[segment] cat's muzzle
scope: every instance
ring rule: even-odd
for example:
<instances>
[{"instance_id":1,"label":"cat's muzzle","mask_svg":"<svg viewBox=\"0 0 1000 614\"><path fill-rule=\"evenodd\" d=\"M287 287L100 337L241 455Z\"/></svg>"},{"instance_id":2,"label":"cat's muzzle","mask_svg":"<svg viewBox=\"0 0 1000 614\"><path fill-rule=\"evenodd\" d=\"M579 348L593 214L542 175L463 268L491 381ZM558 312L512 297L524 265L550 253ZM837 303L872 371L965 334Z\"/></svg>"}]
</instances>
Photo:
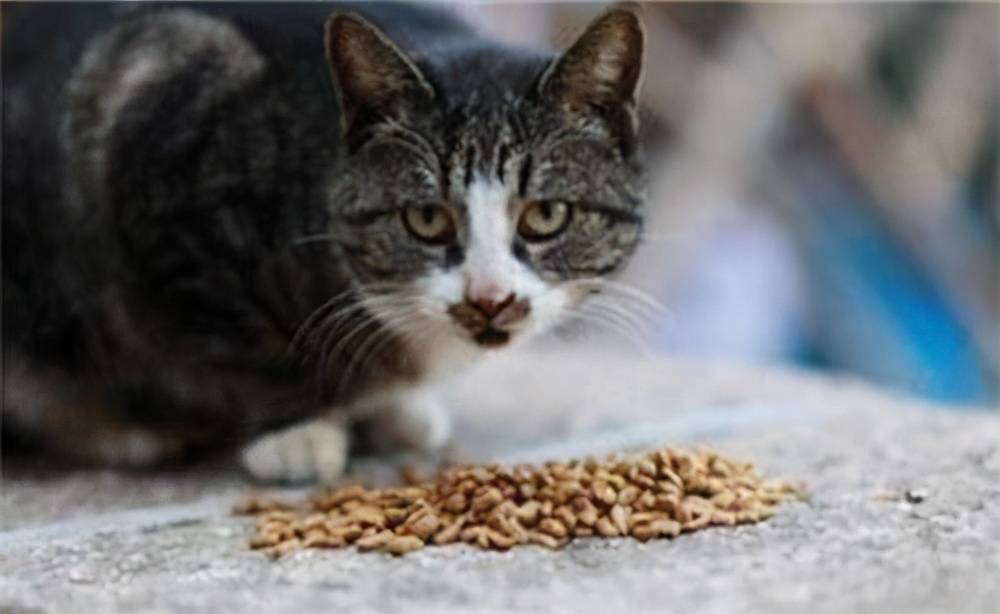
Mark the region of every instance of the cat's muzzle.
<instances>
[{"instance_id":1,"label":"cat's muzzle","mask_svg":"<svg viewBox=\"0 0 1000 614\"><path fill-rule=\"evenodd\" d=\"M484 347L501 347L509 341L512 333L511 326L523 320L530 314L531 306L527 299L518 299L512 294L499 303L487 301L475 301L467 299L460 303L453 304L448 311L454 321L468 331L476 343Z\"/></svg>"}]
</instances>

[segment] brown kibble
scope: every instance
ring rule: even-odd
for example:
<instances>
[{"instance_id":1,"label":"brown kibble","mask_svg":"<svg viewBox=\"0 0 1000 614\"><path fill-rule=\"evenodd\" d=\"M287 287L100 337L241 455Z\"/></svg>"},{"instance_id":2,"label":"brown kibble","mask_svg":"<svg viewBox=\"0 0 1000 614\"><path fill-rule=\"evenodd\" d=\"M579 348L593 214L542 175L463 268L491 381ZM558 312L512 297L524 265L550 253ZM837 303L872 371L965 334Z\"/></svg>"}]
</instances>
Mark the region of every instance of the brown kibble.
<instances>
[{"instance_id":1,"label":"brown kibble","mask_svg":"<svg viewBox=\"0 0 1000 614\"><path fill-rule=\"evenodd\" d=\"M441 545L452 543L458 540L465 523L465 515L456 518L450 525L447 525L436 533L433 538L434 543Z\"/></svg>"},{"instance_id":2,"label":"brown kibble","mask_svg":"<svg viewBox=\"0 0 1000 614\"><path fill-rule=\"evenodd\" d=\"M660 467L660 475L668 480L681 489L685 488L684 487L684 483L680 476L678 475L667 466Z\"/></svg>"},{"instance_id":3,"label":"brown kibble","mask_svg":"<svg viewBox=\"0 0 1000 614\"><path fill-rule=\"evenodd\" d=\"M369 489L357 486L319 492L311 498L308 510L283 501L254 498L234 507L234 513L255 515L255 533L249 540L249 547L276 558L302 548L343 548L353 543L361 551L380 550L401 556L430 544L443 545L462 541L484 549L505 550L519 544L534 544L557 550L574 538L630 536L640 541L665 538L715 525L732 525L763 521L775 514L777 504L803 497L804 488L780 481L764 481L749 463L727 459L706 450L661 450L643 455L549 463L537 468L522 464L508 470L494 464L447 469L434 479L399 488Z\"/></svg>"},{"instance_id":4,"label":"brown kibble","mask_svg":"<svg viewBox=\"0 0 1000 614\"><path fill-rule=\"evenodd\" d=\"M269 523L273 522L284 523L292 522L297 518L296 514L290 511L268 511L257 521L260 523Z\"/></svg>"},{"instance_id":5,"label":"brown kibble","mask_svg":"<svg viewBox=\"0 0 1000 614\"><path fill-rule=\"evenodd\" d=\"M668 519L661 519L651 522L650 526L655 532L656 536L676 537L681 533L682 527L680 522Z\"/></svg>"},{"instance_id":6,"label":"brown kibble","mask_svg":"<svg viewBox=\"0 0 1000 614\"><path fill-rule=\"evenodd\" d=\"M567 527L565 528L572 530L577 523L577 517L569 506L565 505L561 505L553 511L553 517L561 522Z\"/></svg>"},{"instance_id":7,"label":"brown kibble","mask_svg":"<svg viewBox=\"0 0 1000 614\"><path fill-rule=\"evenodd\" d=\"M589 527L593 527L596 523L599 517L599 511L589 499L583 498L576 498L573 506L576 511L577 520L581 523Z\"/></svg>"},{"instance_id":8,"label":"brown kibble","mask_svg":"<svg viewBox=\"0 0 1000 614\"><path fill-rule=\"evenodd\" d=\"M413 535L406 535L402 536L396 536L389 540L382 548L385 551L397 556L400 556L419 549L423 548L425 544L423 540Z\"/></svg>"},{"instance_id":9,"label":"brown kibble","mask_svg":"<svg viewBox=\"0 0 1000 614\"><path fill-rule=\"evenodd\" d=\"M477 497L473 500L472 507L472 512L480 512L487 511L503 501L503 496L499 489L491 487L483 494Z\"/></svg>"},{"instance_id":10,"label":"brown kibble","mask_svg":"<svg viewBox=\"0 0 1000 614\"><path fill-rule=\"evenodd\" d=\"M533 500L525 503L520 506L516 513L517 519L527 526L534 526L538 521L539 515L540 515L541 503Z\"/></svg>"},{"instance_id":11,"label":"brown kibble","mask_svg":"<svg viewBox=\"0 0 1000 614\"><path fill-rule=\"evenodd\" d=\"M317 505L317 499L314 500L314 508L321 510L328 510L333 509L345 502L359 498L366 492L363 486L359 485L352 485L337 490L331 494L318 498L321 505Z\"/></svg>"},{"instance_id":12,"label":"brown kibble","mask_svg":"<svg viewBox=\"0 0 1000 614\"><path fill-rule=\"evenodd\" d=\"M327 526L327 531L331 536L340 538L349 543L353 542L362 536L363 530L361 526L356 524L338 527L331 530Z\"/></svg>"},{"instance_id":13,"label":"brown kibble","mask_svg":"<svg viewBox=\"0 0 1000 614\"><path fill-rule=\"evenodd\" d=\"M551 500L546 500L541 503L539 510L539 514L543 517L550 517L554 510L554 506Z\"/></svg>"},{"instance_id":14,"label":"brown kibble","mask_svg":"<svg viewBox=\"0 0 1000 614\"><path fill-rule=\"evenodd\" d=\"M296 509L295 505L280 499L273 498L262 496L251 496L246 499L234 505L232 511L232 515L258 515L265 512L276 511L288 511Z\"/></svg>"},{"instance_id":15,"label":"brown kibble","mask_svg":"<svg viewBox=\"0 0 1000 614\"><path fill-rule=\"evenodd\" d=\"M481 526L470 526L462 530L460 534L460 539L464 542L469 543L473 543L477 542L481 533L487 529Z\"/></svg>"},{"instance_id":16,"label":"brown kibble","mask_svg":"<svg viewBox=\"0 0 1000 614\"><path fill-rule=\"evenodd\" d=\"M558 549L560 546L560 541L556 538L548 534L537 531L530 531L528 534L528 542L537 545L552 549Z\"/></svg>"},{"instance_id":17,"label":"brown kibble","mask_svg":"<svg viewBox=\"0 0 1000 614\"><path fill-rule=\"evenodd\" d=\"M300 549L302 545L300 540L296 538L293 538L283 541L268 549L268 554L274 558L278 558Z\"/></svg>"},{"instance_id":18,"label":"brown kibble","mask_svg":"<svg viewBox=\"0 0 1000 614\"><path fill-rule=\"evenodd\" d=\"M321 533L312 533L306 536L302 541L301 546L304 548L331 548L333 549L345 547L346 543L344 539L331 535L319 532Z\"/></svg>"},{"instance_id":19,"label":"brown kibble","mask_svg":"<svg viewBox=\"0 0 1000 614\"><path fill-rule=\"evenodd\" d=\"M554 518L543 518L538 525L539 530L554 537L559 538L565 537L567 534L566 526L561 522Z\"/></svg>"},{"instance_id":20,"label":"brown kibble","mask_svg":"<svg viewBox=\"0 0 1000 614\"><path fill-rule=\"evenodd\" d=\"M621 505L630 505L635 502L643 491L639 487L632 485L627 486L618 493L617 503Z\"/></svg>"},{"instance_id":21,"label":"brown kibble","mask_svg":"<svg viewBox=\"0 0 1000 614\"><path fill-rule=\"evenodd\" d=\"M518 543L517 539L494 530L490 529L486 529L486 534L489 540L489 544L501 550L506 550Z\"/></svg>"},{"instance_id":22,"label":"brown kibble","mask_svg":"<svg viewBox=\"0 0 1000 614\"><path fill-rule=\"evenodd\" d=\"M683 523L682 528L686 531L691 531L701 529L707 527L711 523L713 516L710 512L703 512L699 515L695 515L693 519Z\"/></svg>"},{"instance_id":23,"label":"brown kibble","mask_svg":"<svg viewBox=\"0 0 1000 614\"><path fill-rule=\"evenodd\" d=\"M393 532L388 530L384 530L375 534L357 539L353 544L361 551L367 551L380 548L386 544L396 536Z\"/></svg>"},{"instance_id":24,"label":"brown kibble","mask_svg":"<svg viewBox=\"0 0 1000 614\"><path fill-rule=\"evenodd\" d=\"M617 502L617 494L613 488L605 481L597 481L592 485L592 490L594 498L607 506L611 506Z\"/></svg>"},{"instance_id":25,"label":"brown kibble","mask_svg":"<svg viewBox=\"0 0 1000 614\"><path fill-rule=\"evenodd\" d=\"M628 533L628 515L622 505L616 504L611 509L608 516L620 535L625 535Z\"/></svg>"},{"instance_id":26,"label":"brown kibble","mask_svg":"<svg viewBox=\"0 0 1000 614\"><path fill-rule=\"evenodd\" d=\"M648 523L644 524L636 524L631 530L631 535L637 539L643 542L650 540L658 535L657 531Z\"/></svg>"},{"instance_id":27,"label":"brown kibble","mask_svg":"<svg viewBox=\"0 0 1000 614\"><path fill-rule=\"evenodd\" d=\"M444 506L447 511L454 513L460 513L466 511L468 508L468 500L465 494L458 492L451 495L445 502Z\"/></svg>"},{"instance_id":28,"label":"brown kibble","mask_svg":"<svg viewBox=\"0 0 1000 614\"><path fill-rule=\"evenodd\" d=\"M273 546L282 541L273 533L258 533L252 537L249 543L252 549L259 549Z\"/></svg>"},{"instance_id":29,"label":"brown kibble","mask_svg":"<svg viewBox=\"0 0 1000 614\"><path fill-rule=\"evenodd\" d=\"M358 507L350 512L351 519L363 525L381 526L385 524L386 519L384 511L374 505L367 504Z\"/></svg>"},{"instance_id":30,"label":"brown kibble","mask_svg":"<svg viewBox=\"0 0 1000 614\"><path fill-rule=\"evenodd\" d=\"M404 523L405 530L423 540L428 539L437 532L441 525L441 521L439 517L433 514L428 513L412 523Z\"/></svg>"},{"instance_id":31,"label":"brown kibble","mask_svg":"<svg viewBox=\"0 0 1000 614\"><path fill-rule=\"evenodd\" d=\"M597 533L605 537L616 537L620 535L614 524L607 516L602 516L597 522L595 526Z\"/></svg>"}]
</instances>

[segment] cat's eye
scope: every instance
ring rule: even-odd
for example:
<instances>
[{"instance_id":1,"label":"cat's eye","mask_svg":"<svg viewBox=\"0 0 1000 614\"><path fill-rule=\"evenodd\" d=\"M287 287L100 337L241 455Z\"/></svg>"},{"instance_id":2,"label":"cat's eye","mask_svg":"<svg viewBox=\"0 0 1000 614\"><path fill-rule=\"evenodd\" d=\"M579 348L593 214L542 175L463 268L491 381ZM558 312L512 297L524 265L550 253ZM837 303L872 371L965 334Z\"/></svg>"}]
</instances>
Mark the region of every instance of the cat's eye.
<instances>
[{"instance_id":1,"label":"cat's eye","mask_svg":"<svg viewBox=\"0 0 1000 614\"><path fill-rule=\"evenodd\" d=\"M456 231L452 216L445 207L438 205L412 205L406 207L402 213L402 220L408 231L416 238L427 243L438 245L449 243L454 240Z\"/></svg>"},{"instance_id":2,"label":"cat's eye","mask_svg":"<svg viewBox=\"0 0 1000 614\"><path fill-rule=\"evenodd\" d=\"M563 201L536 201L529 204L521 214L517 227L517 232L527 241L540 241L550 239L558 235L568 226L571 216L571 206Z\"/></svg>"}]
</instances>

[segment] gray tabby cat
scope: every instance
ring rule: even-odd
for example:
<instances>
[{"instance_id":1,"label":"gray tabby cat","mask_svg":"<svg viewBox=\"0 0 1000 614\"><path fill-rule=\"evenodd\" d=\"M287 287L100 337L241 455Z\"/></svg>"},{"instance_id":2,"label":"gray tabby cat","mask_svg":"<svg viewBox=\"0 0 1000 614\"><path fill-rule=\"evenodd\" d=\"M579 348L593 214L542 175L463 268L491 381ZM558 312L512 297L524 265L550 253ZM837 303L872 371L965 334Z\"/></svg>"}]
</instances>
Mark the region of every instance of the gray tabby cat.
<instances>
[{"instance_id":1,"label":"gray tabby cat","mask_svg":"<svg viewBox=\"0 0 1000 614\"><path fill-rule=\"evenodd\" d=\"M380 436L417 450L434 450L449 438L448 420L433 390L436 383L484 353L520 341L559 322L626 262L640 238L644 186L637 103L644 45L641 24L631 9L615 8L598 19L559 57L516 50L476 37L463 23L428 8L382 4L355 8L309 3L130 8L104 5L5 5L3 31L4 121L3 229L5 441L36 441L85 461L141 467L184 457L192 451L242 445L242 463L257 478L279 480L334 479L345 469L353 422L365 417Z\"/></svg>"}]
</instances>

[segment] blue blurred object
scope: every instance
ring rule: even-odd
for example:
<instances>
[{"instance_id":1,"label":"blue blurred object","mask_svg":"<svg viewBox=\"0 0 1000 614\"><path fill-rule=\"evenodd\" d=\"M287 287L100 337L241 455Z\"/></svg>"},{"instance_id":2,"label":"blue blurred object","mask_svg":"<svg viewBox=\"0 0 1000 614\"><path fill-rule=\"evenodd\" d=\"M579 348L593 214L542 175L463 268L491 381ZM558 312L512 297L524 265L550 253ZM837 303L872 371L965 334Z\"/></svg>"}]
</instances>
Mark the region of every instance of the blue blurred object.
<instances>
[{"instance_id":1,"label":"blue blurred object","mask_svg":"<svg viewBox=\"0 0 1000 614\"><path fill-rule=\"evenodd\" d=\"M843 168L822 152L799 148L787 160L799 194L790 216L804 246L813 304L813 354L830 368L856 372L887 384L940 401L955 403L979 403L989 400L984 364L969 331L965 329L948 298L878 216L878 212Z\"/></svg>"}]
</instances>

